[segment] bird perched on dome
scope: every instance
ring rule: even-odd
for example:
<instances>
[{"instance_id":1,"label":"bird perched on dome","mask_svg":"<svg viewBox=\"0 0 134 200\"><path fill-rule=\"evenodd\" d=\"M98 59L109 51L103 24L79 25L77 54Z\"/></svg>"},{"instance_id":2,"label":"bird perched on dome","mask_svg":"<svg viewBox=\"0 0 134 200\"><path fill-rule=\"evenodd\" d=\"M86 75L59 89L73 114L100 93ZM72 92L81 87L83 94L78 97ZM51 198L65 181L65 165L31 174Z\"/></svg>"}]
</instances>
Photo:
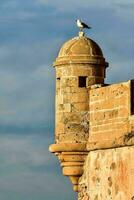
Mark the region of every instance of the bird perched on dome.
<instances>
[{"instance_id":1,"label":"bird perched on dome","mask_svg":"<svg viewBox=\"0 0 134 200\"><path fill-rule=\"evenodd\" d=\"M77 25L80 29L81 32L84 28L91 29L91 27L90 27L79 19L76 20Z\"/></svg>"}]
</instances>

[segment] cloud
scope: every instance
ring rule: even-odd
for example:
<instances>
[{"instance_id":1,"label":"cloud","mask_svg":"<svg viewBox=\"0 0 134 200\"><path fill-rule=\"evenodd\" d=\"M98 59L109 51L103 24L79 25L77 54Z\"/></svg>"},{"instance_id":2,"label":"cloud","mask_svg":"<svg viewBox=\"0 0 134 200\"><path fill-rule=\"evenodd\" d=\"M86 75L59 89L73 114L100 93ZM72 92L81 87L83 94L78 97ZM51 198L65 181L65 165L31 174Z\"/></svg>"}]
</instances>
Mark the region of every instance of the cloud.
<instances>
[{"instance_id":1,"label":"cloud","mask_svg":"<svg viewBox=\"0 0 134 200\"><path fill-rule=\"evenodd\" d=\"M1 110L0 115L1 123L10 124L23 124L28 123L27 124L35 122L36 124L45 123L52 120L53 116L52 115L52 109L54 109L54 83L55 79L54 74L54 70L52 67L52 62L53 62L52 58L56 52L56 47L60 40L59 39L52 41L53 46L48 45L49 42L47 41L44 43L35 43L29 46L25 45L20 46L15 44L10 44L0 47L0 58L1 62L0 77L0 95L1 99L0 106ZM46 52L46 45L47 47L47 55ZM49 59L51 56L51 62Z\"/></svg>"},{"instance_id":2,"label":"cloud","mask_svg":"<svg viewBox=\"0 0 134 200\"><path fill-rule=\"evenodd\" d=\"M78 18L82 16L82 17L87 18L88 15L89 19L92 18L92 13L90 16L88 12L89 10L91 14L92 12L92 10L96 10L100 12L102 11L106 13L112 11L112 15L116 15L116 17L118 17L123 20L123 19L129 21L127 20L132 20L132 17L134 17L133 11L134 3L132 0L127 1L121 0L107 0L109 1L102 0L100 4L100 1L98 0L90 0L90 2L87 0L85 0L83 3L81 0L75 1L77 0L68 0L70 1L64 0L66 1L62 2L59 0L52 1L44 0L36 0L39 4L44 5L44 7L50 6L54 7L57 11L58 12L64 12L64 16L65 18L65 13L70 13L74 12L74 16L75 14ZM97 13L96 13L97 15L99 14Z\"/></svg>"},{"instance_id":3,"label":"cloud","mask_svg":"<svg viewBox=\"0 0 134 200\"><path fill-rule=\"evenodd\" d=\"M57 46L59 47L61 44L62 38L58 37L57 38L49 39L47 38L42 41L35 41L28 43L25 40L24 43L22 38L19 38L20 42L21 43L16 42L17 38L12 38L10 42L8 44L0 45L0 53L1 71L4 67L4 70L11 72L14 70L21 72L31 70L31 71L35 70L39 67L43 65L46 65L47 68L52 69L51 67L54 60L56 56L57 50ZM14 39L16 41L13 43Z\"/></svg>"},{"instance_id":4,"label":"cloud","mask_svg":"<svg viewBox=\"0 0 134 200\"><path fill-rule=\"evenodd\" d=\"M51 66L56 57L60 47L65 41L77 35L78 30L74 23L75 18L81 18L93 26L92 30L86 32L87 36L93 38L101 47L104 53L105 58L111 64L109 65L106 82L118 82L133 78L134 74L133 67L133 46L134 46L132 21L134 20L133 7L133 1L115 0L102 1L98 0L85 1L67 0L63 1L57 0L31 0L27 1L17 0L1 0L0 13L0 20L1 24L0 29L0 162L1 160L0 173L1 177L0 182L0 199L5 200L22 200L63 199L65 200L75 198L71 185L66 178L62 177L61 170L55 157L48 153L48 145L54 141L54 99L55 77L54 70Z\"/></svg>"},{"instance_id":5,"label":"cloud","mask_svg":"<svg viewBox=\"0 0 134 200\"><path fill-rule=\"evenodd\" d=\"M44 122L45 123L52 120L53 116L52 115L52 105L54 105L54 95L52 92L54 89L54 79L52 82L51 77L55 78L51 72L46 66L41 66L43 67L38 67L38 69L28 73L27 71L27 74L23 74L11 72L8 75L6 72L0 73L1 77L0 81L0 85L1 93L0 91L1 100L0 104L1 110L0 115L1 123L12 124L19 124L23 123L23 125L35 122L35 123L39 124ZM5 97L7 97L6 99L5 101ZM50 102L51 104L47 103Z\"/></svg>"},{"instance_id":6,"label":"cloud","mask_svg":"<svg viewBox=\"0 0 134 200\"><path fill-rule=\"evenodd\" d=\"M0 159L1 163L0 168L0 177L1 175L0 184L0 198L4 200L8 200L10 195L10 199L18 199L22 200L24 199L37 200L37 199L41 200L45 198L48 199L63 199L68 200L67 199L72 197L73 193L68 194L66 187L69 187L71 191L71 184L65 179L61 176L57 175L56 170L59 170L59 167L57 167L58 162L57 162L56 158L51 155L48 151L48 143L50 143L50 138L45 138L47 137L43 136L38 137L38 135L34 136L26 136L21 135L21 136L14 135L10 136L0 135ZM58 191L63 190L60 195ZM65 193L66 197L64 198Z\"/></svg>"},{"instance_id":7,"label":"cloud","mask_svg":"<svg viewBox=\"0 0 134 200\"><path fill-rule=\"evenodd\" d=\"M88 8L89 9L93 7L97 7L96 6L100 8L104 8L109 7L112 5L113 1L111 0L106 1L102 0L100 4L100 1L98 0L90 0L90 2L87 0L86 0L83 2L80 0L71 0L67 1L69 0L64 0L64 2L59 1L61 0L56 0L53 2L54 1L44 0L35 0L39 3L45 6L50 6L50 5L61 11L72 11L72 9L76 11L78 9Z\"/></svg>"},{"instance_id":8,"label":"cloud","mask_svg":"<svg viewBox=\"0 0 134 200\"><path fill-rule=\"evenodd\" d=\"M18 165L16 166L21 166L23 165L28 167L33 166L38 167L42 166L47 167L54 164L55 163L51 161L54 161L50 155L50 154L48 151L48 146L45 145L49 142L50 142L50 138L48 136L48 138L42 135L41 134L39 139L38 135L31 136L27 136L25 135L24 137L20 135L18 137L15 133L14 135L10 136L12 135L3 136L5 135L0 135L0 154L1 158L3 161L2 165L0 166L1 168L8 167L8 165L13 166ZM42 139L44 140L42 143Z\"/></svg>"}]
</instances>

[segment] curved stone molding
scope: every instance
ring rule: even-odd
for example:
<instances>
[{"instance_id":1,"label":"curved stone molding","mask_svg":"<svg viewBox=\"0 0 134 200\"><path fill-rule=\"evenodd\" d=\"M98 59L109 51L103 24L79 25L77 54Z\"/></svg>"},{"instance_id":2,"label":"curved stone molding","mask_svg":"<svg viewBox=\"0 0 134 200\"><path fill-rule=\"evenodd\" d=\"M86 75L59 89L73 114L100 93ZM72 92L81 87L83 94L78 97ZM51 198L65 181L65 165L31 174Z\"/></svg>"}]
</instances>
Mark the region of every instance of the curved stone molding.
<instances>
[{"instance_id":1,"label":"curved stone molding","mask_svg":"<svg viewBox=\"0 0 134 200\"><path fill-rule=\"evenodd\" d=\"M57 156L60 161L62 169L62 171L63 175L68 176L73 185L73 190L77 192L78 192L78 181L80 177L83 173L83 167L84 163L87 153L86 147L86 143L82 144L82 143L65 143L61 144L54 144L50 145L49 150L49 151L53 153Z\"/></svg>"},{"instance_id":2,"label":"curved stone molding","mask_svg":"<svg viewBox=\"0 0 134 200\"><path fill-rule=\"evenodd\" d=\"M86 143L59 143L57 144L53 144L49 146L49 151L53 153L56 152L60 152L65 151L63 152L70 151L68 152L77 151L81 151L79 152L84 151L86 151Z\"/></svg>"}]
</instances>

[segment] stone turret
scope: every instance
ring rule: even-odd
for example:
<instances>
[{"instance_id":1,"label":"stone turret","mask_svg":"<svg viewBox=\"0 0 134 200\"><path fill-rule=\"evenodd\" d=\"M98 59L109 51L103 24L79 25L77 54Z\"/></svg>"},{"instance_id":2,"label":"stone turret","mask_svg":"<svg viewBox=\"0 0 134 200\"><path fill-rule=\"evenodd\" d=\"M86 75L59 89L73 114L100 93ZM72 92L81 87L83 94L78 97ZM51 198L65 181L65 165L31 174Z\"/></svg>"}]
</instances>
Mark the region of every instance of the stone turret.
<instances>
[{"instance_id":1,"label":"stone turret","mask_svg":"<svg viewBox=\"0 0 134 200\"><path fill-rule=\"evenodd\" d=\"M92 40L84 36L78 36L66 42L62 47L54 64L56 71L56 142L59 143L63 142L80 143L87 141L89 131L88 128L88 123L87 114L89 110L89 98L88 91L90 86L96 84L104 84L105 70L108 65L105 61L101 50L99 46Z\"/></svg>"},{"instance_id":2,"label":"stone turret","mask_svg":"<svg viewBox=\"0 0 134 200\"><path fill-rule=\"evenodd\" d=\"M75 37L68 41L62 46L60 50L57 58L54 65L56 72L56 101L55 130L55 134L56 144L50 145L50 151L56 154L60 160L63 168L63 174L70 177L71 180L74 185L74 190L77 191L77 186L79 177L83 174L83 165L85 158L87 154L86 145L89 135L89 116L88 118L89 110L89 91L91 86L95 84L100 85L104 84L105 73L108 63L106 62L101 49L96 42L85 36L83 32L80 32L78 37Z\"/></svg>"}]
</instances>

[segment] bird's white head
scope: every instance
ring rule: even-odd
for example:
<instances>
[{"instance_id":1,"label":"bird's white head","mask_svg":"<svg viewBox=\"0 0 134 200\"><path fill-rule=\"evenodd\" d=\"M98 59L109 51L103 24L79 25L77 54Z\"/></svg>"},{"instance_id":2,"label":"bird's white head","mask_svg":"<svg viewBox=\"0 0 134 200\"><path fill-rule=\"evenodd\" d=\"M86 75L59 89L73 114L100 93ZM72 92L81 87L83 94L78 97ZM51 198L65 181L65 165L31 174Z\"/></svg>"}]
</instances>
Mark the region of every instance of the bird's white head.
<instances>
[{"instance_id":1,"label":"bird's white head","mask_svg":"<svg viewBox=\"0 0 134 200\"><path fill-rule=\"evenodd\" d=\"M79 23L81 22L80 19L77 19L76 22Z\"/></svg>"}]
</instances>

